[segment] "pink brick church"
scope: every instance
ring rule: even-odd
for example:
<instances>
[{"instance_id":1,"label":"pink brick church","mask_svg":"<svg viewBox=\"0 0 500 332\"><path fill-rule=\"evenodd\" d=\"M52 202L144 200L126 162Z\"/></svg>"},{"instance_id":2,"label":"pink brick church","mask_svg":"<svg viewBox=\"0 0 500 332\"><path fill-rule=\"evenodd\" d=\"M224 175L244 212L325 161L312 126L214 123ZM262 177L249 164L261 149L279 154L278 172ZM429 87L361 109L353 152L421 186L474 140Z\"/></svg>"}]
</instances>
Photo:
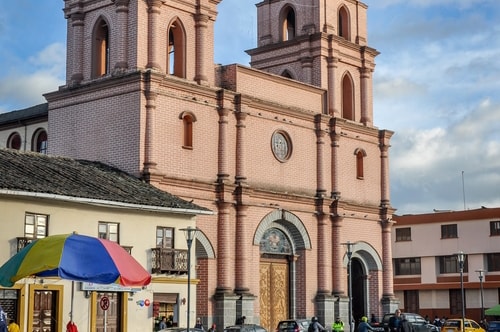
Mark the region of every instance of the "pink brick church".
<instances>
[{"instance_id":1,"label":"pink brick church","mask_svg":"<svg viewBox=\"0 0 500 332\"><path fill-rule=\"evenodd\" d=\"M258 32L256 48L246 51L251 57L251 68L236 64L214 65L214 25L220 0L64 0L64 13L67 19L67 84L45 95L48 102L48 154L101 161L143 178L147 182L215 212L197 217L198 232L194 245L196 303L192 305L192 317L200 317L206 327L215 322L221 329L244 315L247 323L257 323L272 331L280 319L317 317L329 327L338 315L347 323L350 310L354 318L391 312L399 305L394 296L391 244L392 212L389 188L389 150L392 131L377 128L373 122L373 76L377 51L368 45L367 6L358 0L264 0L256 4ZM185 315L185 306L168 294L155 294L155 303L173 305L177 315ZM353 243L351 264L352 302L349 306L349 289L347 243ZM153 272L153 279L169 278L161 267ZM164 243L169 246L186 239L178 237Z\"/></svg>"}]
</instances>

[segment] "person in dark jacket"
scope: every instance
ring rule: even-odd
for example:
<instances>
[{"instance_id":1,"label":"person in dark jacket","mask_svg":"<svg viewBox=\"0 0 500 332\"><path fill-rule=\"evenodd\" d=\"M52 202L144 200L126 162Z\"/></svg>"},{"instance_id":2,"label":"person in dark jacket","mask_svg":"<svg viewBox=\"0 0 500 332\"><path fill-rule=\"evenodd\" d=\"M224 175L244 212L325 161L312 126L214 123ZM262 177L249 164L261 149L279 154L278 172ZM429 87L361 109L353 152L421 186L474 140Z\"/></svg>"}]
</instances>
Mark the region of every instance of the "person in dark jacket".
<instances>
[{"instance_id":1,"label":"person in dark jacket","mask_svg":"<svg viewBox=\"0 0 500 332\"><path fill-rule=\"evenodd\" d=\"M399 309L397 309L394 316L390 317L388 326L389 328L389 332L397 332L399 329L399 325L401 321L401 310Z\"/></svg>"},{"instance_id":2,"label":"person in dark jacket","mask_svg":"<svg viewBox=\"0 0 500 332\"><path fill-rule=\"evenodd\" d=\"M319 322L317 317L315 316L313 317L312 317L309 330L307 331L314 332L319 332L326 331L326 330Z\"/></svg>"}]
</instances>

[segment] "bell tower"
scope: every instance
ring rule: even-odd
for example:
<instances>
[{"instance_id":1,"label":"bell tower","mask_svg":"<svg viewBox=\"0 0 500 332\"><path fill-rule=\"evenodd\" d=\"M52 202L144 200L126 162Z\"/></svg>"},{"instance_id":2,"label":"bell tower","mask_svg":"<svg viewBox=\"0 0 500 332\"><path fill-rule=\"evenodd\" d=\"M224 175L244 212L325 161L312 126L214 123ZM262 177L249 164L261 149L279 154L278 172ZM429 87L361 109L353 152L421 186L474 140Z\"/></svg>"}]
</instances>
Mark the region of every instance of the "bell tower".
<instances>
[{"instance_id":1,"label":"bell tower","mask_svg":"<svg viewBox=\"0 0 500 332\"><path fill-rule=\"evenodd\" d=\"M328 93L328 107L330 115L361 123L366 126L373 127L372 75L375 66L374 59L379 54L376 50L367 46L367 6L358 0L265 0L257 4L258 32L258 48L246 51L251 57L251 67L327 89Z\"/></svg>"},{"instance_id":2,"label":"bell tower","mask_svg":"<svg viewBox=\"0 0 500 332\"><path fill-rule=\"evenodd\" d=\"M179 2L164 0L143 0L139 1L123 0L90 1L86 0L65 0L64 12L68 21L67 30L67 85L74 86L121 75L128 72L147 69L193 81L203 85L211 84L214 80L213 69L214 64L213 49L214 24L217 13L216 8L220 0L190 0Z\"/></svg>"}]
</instances>

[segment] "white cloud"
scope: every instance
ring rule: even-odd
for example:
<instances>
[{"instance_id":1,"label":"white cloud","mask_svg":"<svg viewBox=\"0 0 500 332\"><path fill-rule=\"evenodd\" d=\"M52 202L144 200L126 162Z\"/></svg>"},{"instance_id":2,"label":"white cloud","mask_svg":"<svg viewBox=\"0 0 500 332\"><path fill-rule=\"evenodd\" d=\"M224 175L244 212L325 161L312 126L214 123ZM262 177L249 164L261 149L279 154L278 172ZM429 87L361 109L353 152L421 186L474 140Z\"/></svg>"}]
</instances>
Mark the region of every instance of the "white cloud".
<instances>
[{"instance_id":1,"label":"white cloud","mask_svg":"<svg viewBox=\"0 0 500 332\"><path fill-rule=\"evenodd\" d=\"M27 107L46 102L43 96L44 93L50 92L56 90L60 85L64 84L65 70L65 46L61 44L58 43L49 45L41 51L23 62L25 66L11 66L7 72L0 80L0 98L3 102L0 105L0 113L13 110L11 105L18 105L16 109Z\"/></svg>"}]
</instances>

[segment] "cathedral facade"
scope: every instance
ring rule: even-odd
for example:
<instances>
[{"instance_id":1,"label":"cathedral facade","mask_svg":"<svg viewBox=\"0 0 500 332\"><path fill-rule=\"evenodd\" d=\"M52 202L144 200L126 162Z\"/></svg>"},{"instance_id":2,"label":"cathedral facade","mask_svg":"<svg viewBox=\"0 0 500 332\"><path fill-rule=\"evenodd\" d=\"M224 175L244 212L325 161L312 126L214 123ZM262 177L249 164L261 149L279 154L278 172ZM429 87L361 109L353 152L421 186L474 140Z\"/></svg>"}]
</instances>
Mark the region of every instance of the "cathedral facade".
<instances>
[{"instance_id":1,"label":"cathedral facade","mask_svg":"<svg viewBox=\"0 0 500 332\"><path fill-rule=\"evenodd\" d=\"M392 131L378 129L373 122L372 76L378 51L368 46L366 18L368 7L358 0L264 0L257 4L258 45L249 51L251 66L214 64L214 25L220 0L65 0L64 14L67 19L67 77L65 86L44 95L48 102L48 153L82 159L101 161L143 178L147 182L214 212L196 217L200 236L195 240L196 302L191 318L200 317L205 325L228 326L241 316L272 331L281 319L317 316L328 327L338 315L347 323L350 314L356 319L373 313L377 316L393 311L397 303L393 293L391 240L392 214L389 185L389 150ZM185 307L178 305L176 315L185 316ZM166 278L160 269L152 278ZM156 302L169 296L159 294Z\"/></svg>"}]
</instances>

